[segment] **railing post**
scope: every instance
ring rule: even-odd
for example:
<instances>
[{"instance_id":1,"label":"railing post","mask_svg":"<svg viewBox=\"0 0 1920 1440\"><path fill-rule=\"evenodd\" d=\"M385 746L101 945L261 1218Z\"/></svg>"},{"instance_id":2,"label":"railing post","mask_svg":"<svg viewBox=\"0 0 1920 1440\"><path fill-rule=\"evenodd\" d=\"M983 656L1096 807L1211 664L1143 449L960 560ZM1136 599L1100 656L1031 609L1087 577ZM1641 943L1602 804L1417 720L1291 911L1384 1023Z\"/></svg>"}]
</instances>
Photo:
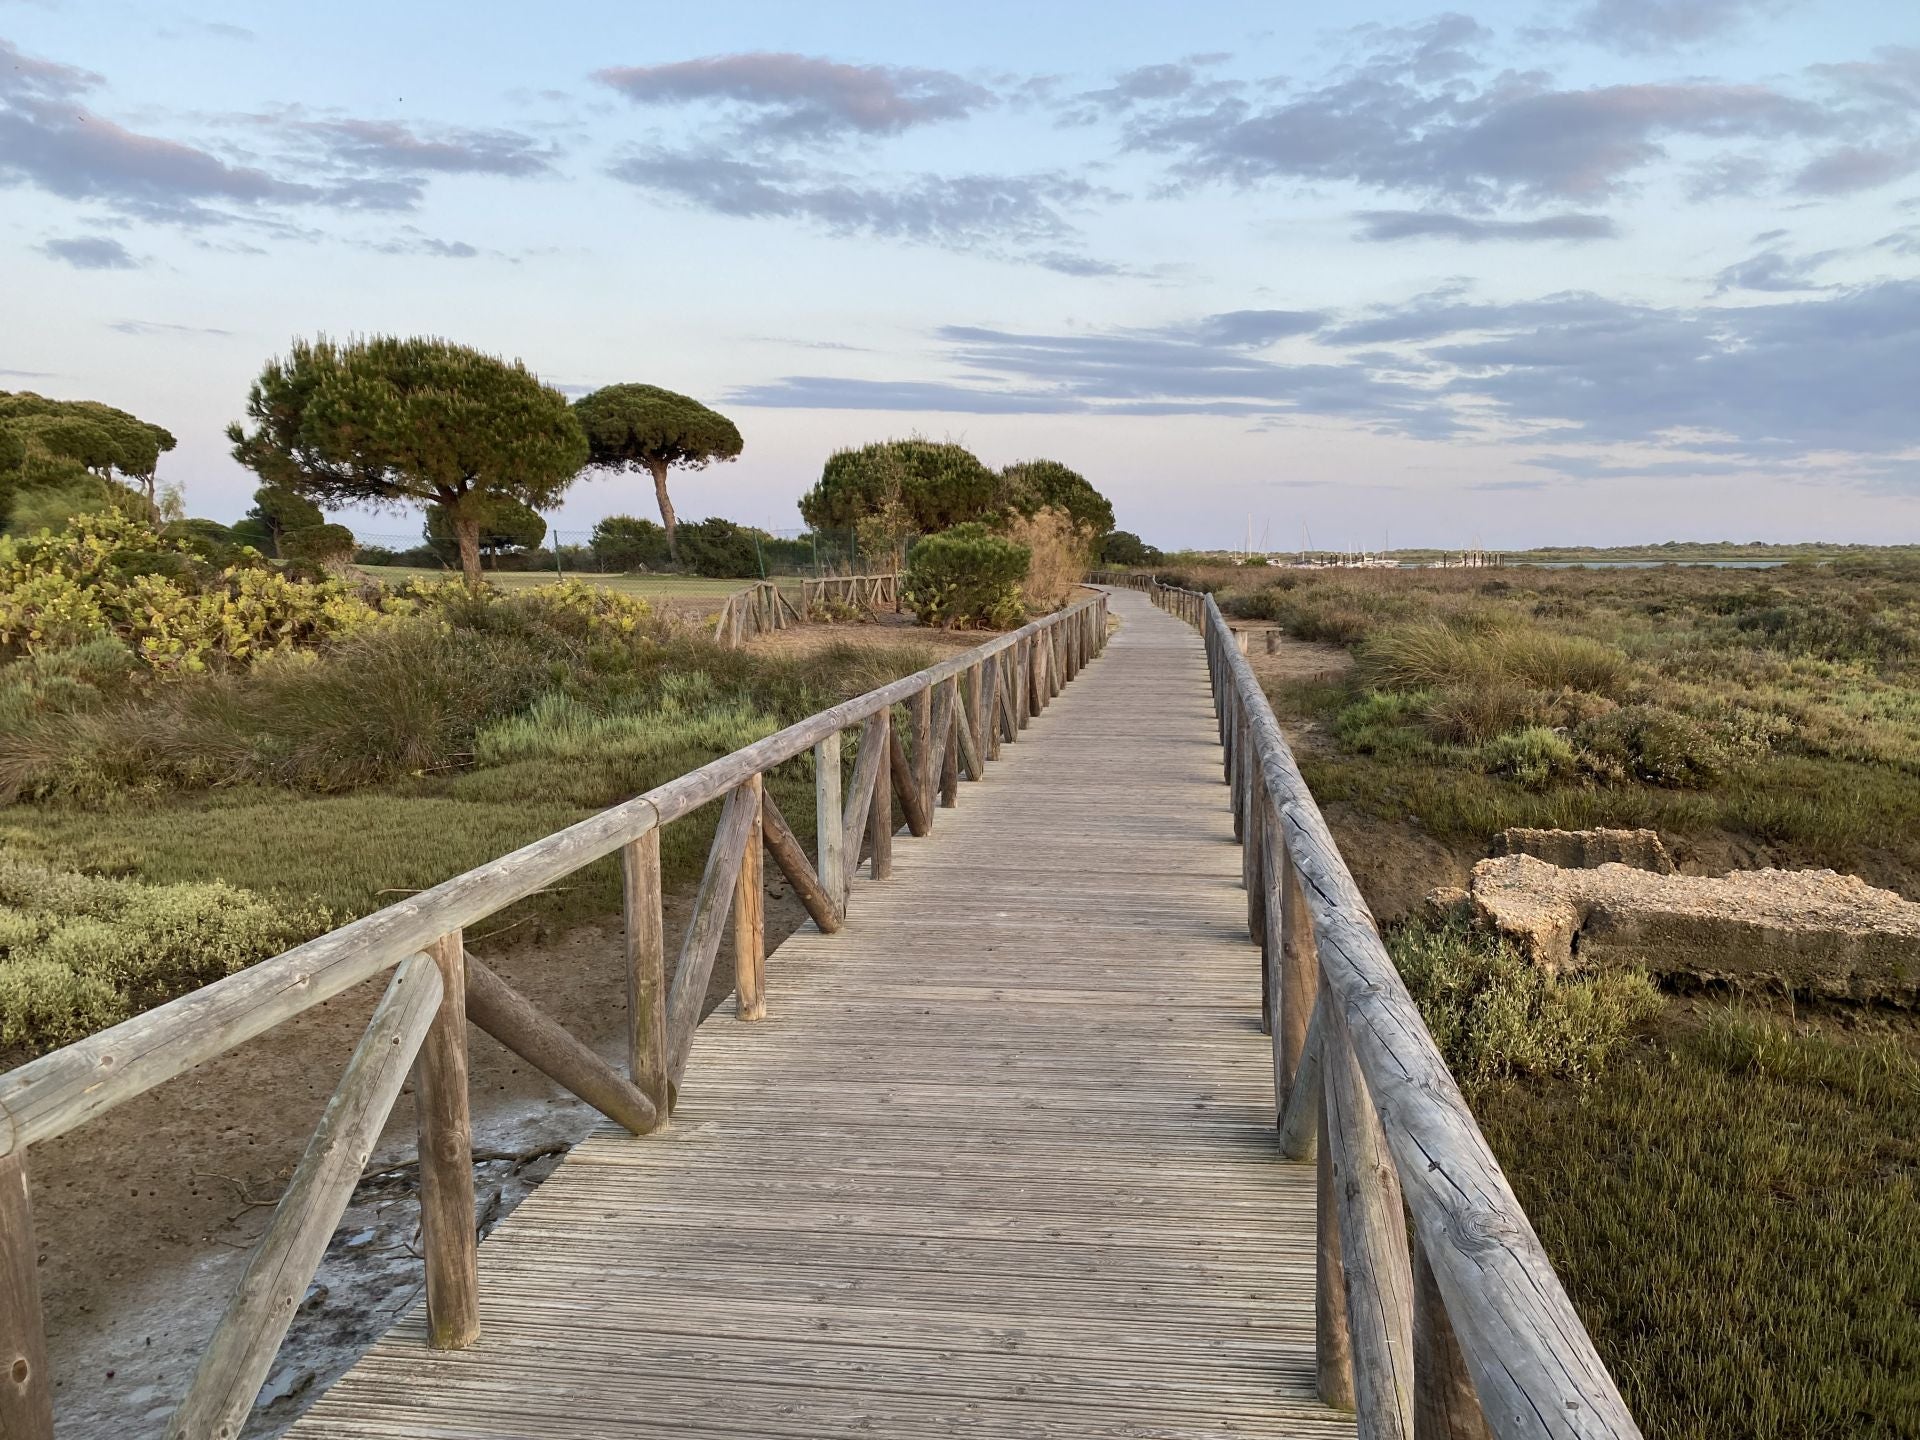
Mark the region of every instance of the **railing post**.
<instances>
[{"instance_id":1,"label":"railing post","mask_svg":"<svg viewBox=\"0 0 1920 1440\"><path fill-rule=\"evenodd\" d=\"M764 851L764 777L756 773L742 782L739 788L747 794L751 814L733 899L733 928L737 1000L736 1015L740 1021L758 1021L765 1016Z\"/></svg>"},{"instance_id":2,"label":"railing post","mask_svg":"<svg viewBox=\"0 0 1920 1440\"><path fill-rule=\"evenodd\" d=\"M656 826L622 847L623 907L629 1007L628 1064L631 1083L651 1100L663 1124L667 1116L669 1104L668 1070L667 999L664 954L665 944L660 871L660 836Z\"/></svg>"},{"instance_id":3,"label":"railing post","mask_svg":"<svg viewBox=\"0 0 1920 1440\"><path fill-rule=\"evenodd\" d=\"M966 723L959 692L959 677L955 676L944 682L945 694L941 709L943 717L937 749L940 760L939 789L939 803L942 808L954 808L957 803L961 746L958 729Z\"/></svg>"},{"instance_id":4,"label":"railing post","mask_svg":"<svg viewBox=\"0 0 1920 1440\"><path fill-rule=\"evenodd\" d=\"M921 812L927 819L930 830L934 793L937 781L935 767L932 689L930 685L916 692L907 702L911 733L912 784L918 798Z\"/></svg>"},{"instance_id":5,"label":"railing post","mask_svg":"<svg viewBox=\"0 0 1920 1440\"><path fill-rule=\"evenodd\" d=\"M1323 1085L1318 1127L1316 1158L1316 1371L1318 1396L1323 1403L1346 1411L1354 1408L1354 1386L1340 1226L1340 1210L1332 1161L1327 1110L1331 1085Z\"/></svg>"},{"instance_id":6,"label":"railing post","mask_svg":"<svg viewBox=\"0 0 1920 1440\"><path fill-rule=\"evenodd\" d=\"M887 878L891 872L891 858L894 827L893 810L893 779L890 765L883 759L875 774L870 811L870 875L875 881ZM891 729L893 719L889 709L878 712L877 740L884 758L892 742Z\"/></svg>"},{"instance_id":7,"label":"railing post","mask_svg":"<svg viewBox=\"0 0 1920 1440\"><path fill-rule=\"evenodd\" d=\"M1272 1035L1275 1019L1275 999L1269 953L1266 907L1267 882L1266 865L1266 818L1272 803L1266 791L1263 774L1256 763L1248 767L1247 833L1242 852L1248 931L1259 950L1261 987L1261 1024L1263 1033Z\"/></svg>"},{"instance_id":8,"label":"railing post","mask_svg":"<svg viewBox=\"0 0 1920 1440\"><path fill-rule=\"evenodd\" d=\"M32 1219L26 1149L19 1146L0 1159L0 1367L0 1435L10 1440L53 1440L52 1375L48 1363L44 1319L37 1272L38 1251Z\"/></svg>"},{"instance_id":9,"label":"railing post","mask_svg":"<svg viewBox=\"0 0 1920 1440\"><path fill-rule=\"evenodd\" d=\"M1413 1440L1412 1284L1405 1213L1397 1174L1380 1121L1359 1068L1340 1006L1330 1006L1325 1015L1324 1089L1332 1175L1337 1198L1351 1350L1352 1379L1361 1440Z\"/></svg>"},{"instance_id":10,"label":"railing post","mask_svg":"<svg viewBox=\"0 0 1920 1440\"><path fill-rule=\"evenodd\" d=\"M1275 1032L1281 1071L1286 1078L1287 1091L1279 1099L1283 1110L1305 1047L1309 1024L1318 997L1319 973L1317 946L1301 882L1285 840L1277 815L1267 817L1274 827L1278 866L1273 885L1281 903L1278 1014Z\"/></svg>"},{"instance_id":11,"label":"railing post","mask_svg":"<svg viewBox=\"0 0 1920 1440\"><path fill-rule=\"evenodd\" d=\"M1423 1247L1416 1240L1413 1246L1413 1304L1414 1434L1417 1440L1492 1440L1472 1381Z\"/></svg>"},{"instance_id":12,"label":"railing post","mask_svg":"<svg viewBox=\"0 0 1920 1440\"><path fill-rule=\"evenodd\" d=\"M842 737L838 730L814 746L817 872L822 887L834 906L836 913L844 917L848 887L842 809Z\"/></svg>"},{"instance_id":13,"label":"railing post","mask_svg":"<svg viewBox=\"0 0 1920 1440\"><path fill-rule=\"evenodd\" d=\"M442 999L415 1060L414 1077L419 1163L419 1203L429 1345L436 1350L458 1350L472 1344L480 1332L477 1287L477 1240L472 1161L465 958L462 932L455 930L428 947L442 980Z\"/></svg>"}]
</instances>

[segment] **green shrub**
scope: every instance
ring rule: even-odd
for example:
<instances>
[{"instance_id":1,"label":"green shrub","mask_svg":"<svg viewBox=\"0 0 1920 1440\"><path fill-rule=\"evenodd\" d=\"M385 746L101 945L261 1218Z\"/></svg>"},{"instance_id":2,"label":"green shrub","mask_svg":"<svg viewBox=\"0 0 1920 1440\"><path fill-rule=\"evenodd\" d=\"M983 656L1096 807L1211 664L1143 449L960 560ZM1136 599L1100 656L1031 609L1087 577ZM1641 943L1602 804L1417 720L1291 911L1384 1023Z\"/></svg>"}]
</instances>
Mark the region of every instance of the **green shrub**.
<instances>
[{"instance_id":1,"label":"green shrub","mask_svg":"<svg viewBox=\"0 0 1920 1440\"><path fill-rule=\"evenodd\" d=\"M1436 926L1414 921L1388 934L1388 948L1453 1075L1469 1096L1521 1077L1589 1082L1603 1070L1610 1055L1634 1028L1658 1010L1658 994L1643 974L1619 972L1556 979L1525 960L1513 947L1459 922Z\"/></svg>"},{"instance_id":2,"label":"green shrub","mask_svg":"<svg viewBox=\"0 0 1920 1440\"><path fill-rule=\"evenodd\" d=\"M563 693L547 693L523 713L490 725L475 738L474 760L484 767L532 759L600 760L618 756L646 759L693 749L716 756L744 747L782 728L782 721L736 696L721 696L710 676L698 670L664 674L659 689L642 709L602 709Z\"/></svg>"},{"instance_id":3,"label":"green shrub","mask_svg":"<svg viewBox=\"0 0 1920 1440\"><path fill-rule=\"evenodd\" d=\"M1424 709L1427 724L1436 738L1454 743L1477 744L1538 720L1534 693L1514 682L1491 677L1478 683L1449 685L1433 694Z\"/></svg>"},{"instance_id":4,"label":"green shrub","mask_svg":"<svg viewBox=\"0 0 1920 1440\"><path fill-rule=\"evenodd\" d=\"M1332 722L1332 732L1345 749L1360 754L1393 754L1426 749L1421 734L1408 723L1422 713L1429 697L1420 692L1408 693L1376 690L1367 692L1337 713Z\"/></svg>"},{"instance_id":5,"label":"green shrub","mask_svg":"<svg viewBox=\"0 0 1920 1440\"><path fill-rule=\"evenodd\" d=\"M1571 742L1561 733L1544 727L1532 726L1495 736L1480 747L1481 758L1492 773L1506 776L1533 790L1543 790L1555 782L1571 778L1577 771L1577 755Z\"/></svg>"},{"instance_id":6,"label":"green shrub","mask_svg":"<svg viewBox=\"0 0 1920 1440\"><path fill-rule=\"evenodd\" d=\"M1633 779L1668 788L1703 790L1725 776L1729 763L1726 749L1707 727L1695 719L1655 705L1633 705L1598 717L1580 726L1575 735L1587 766L1604 779Z\"/></svg>"},{"instance_id":7,"label":"green shrub","mask_svg":"<svg viewBox=\"0 0 1920 1440\"><path fill-rule=\"evenodd\" d=\"M1032 561L1029 549L989 532L985 525L972 521L921 540L912 547L901 592L903 602L914 610L922 623L949 628L1005 628L1018 623L1024 614L1020 591Z\"/></svg>"},{"instance_id":8,"label":"green shrub","mask_svg":"<svg viewBox=\"0 0 1920 1440\"><path fill-rule=\"evenodd\" d=\"M677 526L677 539L680 562L693 574L713 578L759 578L762 573L759 553L751 532L725 519L713 518Z\"/></svg>"},{"instance_id":9,"label":"green shrub","mask_svg":"<svg viewBox=\"0 0 1920 1440\"><path fill-rule=\"evenodd\" d=\"M229 974L328 928L330 917L317 907L286 907L224 883L156 885L65 872L0 852L0 1045L37 1051L56 1047L125 1019L164 999Z\"/></svg>"}]
</instances>

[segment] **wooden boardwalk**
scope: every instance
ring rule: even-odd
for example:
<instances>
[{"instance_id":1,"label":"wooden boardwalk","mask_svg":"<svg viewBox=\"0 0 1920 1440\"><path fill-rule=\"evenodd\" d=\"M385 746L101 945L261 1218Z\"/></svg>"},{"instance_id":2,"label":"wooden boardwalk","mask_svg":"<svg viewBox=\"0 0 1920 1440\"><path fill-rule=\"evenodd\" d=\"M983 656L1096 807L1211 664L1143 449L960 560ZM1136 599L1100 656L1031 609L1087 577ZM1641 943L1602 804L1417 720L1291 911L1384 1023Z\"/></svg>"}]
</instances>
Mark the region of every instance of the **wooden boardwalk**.
<instances>
[{"instance_id":1,"label":"wooden boardwalk","mask_svg":"<svg viewBox=\"0 0 1920 1440\"><path fill-rule=\"evenodd\" d=\"M1258 1027L1259 983L1200 640L1189 627L1125 591L1113 596L1122 624L1110 645L922 840L899 839L889 881L859 881L841 934L796 933L769 960L766 1019L742 1025L726 1006L701 1027L672 1129L641 1139L609 1127L581 1144L480 1250L482 1338L468 1351L430 1353L416 1312L333 1388L292 1432L299 1437L758 1436L1335 1436L1354 1423L1314 1400L1314 1169L1275 1159L1272 1059Z\"/></svg>"}]
</instances>

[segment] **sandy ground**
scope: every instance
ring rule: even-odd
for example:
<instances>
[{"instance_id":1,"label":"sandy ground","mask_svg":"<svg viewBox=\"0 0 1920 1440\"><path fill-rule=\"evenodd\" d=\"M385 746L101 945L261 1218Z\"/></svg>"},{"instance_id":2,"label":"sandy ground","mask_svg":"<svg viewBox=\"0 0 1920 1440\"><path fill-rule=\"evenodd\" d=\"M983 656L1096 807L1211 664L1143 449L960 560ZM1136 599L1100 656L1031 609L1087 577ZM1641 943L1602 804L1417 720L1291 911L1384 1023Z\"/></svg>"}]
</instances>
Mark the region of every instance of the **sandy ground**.
<instances>
[{"instance_id":1,"label":"sandy ground","mask_svg":"<svg viewBox=\"0 0 1920 1440\"><path fill-rule=\"evenodd\" d=\"M194 1367L384 985L382 976L32 1152L33 1196L60 1434L70 1440L158 1434L190 1380ZM246 1436L276 1436L420 1295L411 1087L400 1100L282 1349ZM477 1203L488 1229L517 1204L598 1117L478 1030L470 1030ZM620 934L617 926L580 928L549 944L474 950L540 1007L616 1064L624 1064L626 1000ZM776 870L769 866L768 944L771 949L806 918ZM731 946L723 943L708 998L709 1008L731 989ZM670 938L683 930L691 896L671 898L666 908ZM777 960L769 989L778 995Z\"/></svg>"}]
</instances>

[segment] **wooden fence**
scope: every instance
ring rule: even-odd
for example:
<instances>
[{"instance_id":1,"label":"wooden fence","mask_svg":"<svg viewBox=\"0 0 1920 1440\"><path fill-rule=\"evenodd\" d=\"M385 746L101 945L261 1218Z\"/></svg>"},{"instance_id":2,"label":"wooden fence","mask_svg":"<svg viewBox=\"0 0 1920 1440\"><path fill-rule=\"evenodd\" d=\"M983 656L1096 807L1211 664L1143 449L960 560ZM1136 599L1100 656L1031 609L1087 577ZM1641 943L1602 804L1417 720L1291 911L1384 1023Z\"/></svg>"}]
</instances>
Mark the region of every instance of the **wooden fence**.
<instances>
[{"instance_id":1,"label":"wooden fence","mask_svg":"<svg viewBox=\"0 0 1920 1440\"><path fill-rule=\"evenodd\" d=\"M1317 1369L1322 1399L1357 1410L1361 1440L1379 1437L1637 1437L1640 1433L1425 1027L1283 737L1266 697L1211 595L1161 586L1149 576L1103 573L1097 579L1146 591L1159 606L1195 625L1204 638L1247 890L1249 930L1262 946L1263 1028L1272 1034L1280 1151L1318 1164Z\"/></svg>"},{"instance_id":2,"label":"wooden fence","mask_svg":"<svg viewBox=\"0 0 1920 1440\"><path fill-rule=\"evenodd\" d=\"M809 622L816 603L831 602L847 609L875 612L882 607L898 608L898 575L891 574L801 579L801 603L797 609L775 582L762 580L728 596L715 623L715 639L734 649L755 637Z\"/></svg>"},{"instance_id":3,"label":"wooden fence","mask_svg":"<svg viewBox=\"0 0 1920 1440\"><path fill-rule=\"evenodd\" d=\"M676 1101L728 914L732 914L739 1018L762 1019L766 1002L762 851L772 856L822 932L840 929L864 837L874 880L890 874L896 799L914 836L928 833L938 809L955 805L960 779L980 780L987 765L1106 643L1106 596L1098 593L1008 634L830 709L633 799L245 970L0 1076L0 1437L45 1440L53 1434L52 1398L27 1185L27 1151L376 975L394 972L168 1429L168 1436L230 1440L239 1433L410 1068L415 1081L428 1342L437 1349L463 1349L480 1334L467 1049L469 1020L635 1135L653 1131ZM621 856L629 1004L628 1064L623 1075L527 1001L463 947L468 927L616 851ZM666 980L659 831L715 800L724 804L670 987ZM762 781L766 771L812 750L818 822L812 863ZM858 749L843 796L842 730L859 725Z\"/></svg>"},{"instance_id":4,"label":"wooden fence","mask_svg":"<svg viewBox=\"0 0 1920 1440\"><path fill-rule=\"evenodd\" d=\"M802 613L811 616L815 604L832 604L849 611L863 610L873 613L883 608L894 609L899 605L899 575L889 573L881 574L829 577L802 580Z\"/></svg>"},{"instance_id":5,"label":"wooden fence","mask_svg":"<svg viewBox=\"0 0 1920 1440\"><path fill-rule=\"evenodd\" d=\"M716 622L714 638L730 648L736 648L758 635L771 633L805 623L807 613L804 608L797 610L773 581L759 581L729 596L723 605Z\"/></svg>"}]
</instances>

